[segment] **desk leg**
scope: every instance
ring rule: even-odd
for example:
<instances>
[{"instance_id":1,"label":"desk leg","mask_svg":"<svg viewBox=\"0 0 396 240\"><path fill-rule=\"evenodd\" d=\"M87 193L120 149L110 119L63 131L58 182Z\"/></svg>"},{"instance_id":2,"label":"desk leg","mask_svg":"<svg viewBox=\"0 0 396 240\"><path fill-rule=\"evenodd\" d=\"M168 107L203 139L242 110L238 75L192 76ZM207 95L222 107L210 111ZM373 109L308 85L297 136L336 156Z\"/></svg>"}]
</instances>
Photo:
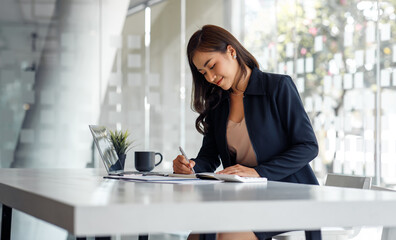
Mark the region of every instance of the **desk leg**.
<instances>
[{"instance_id":1,"label":"desk leg","mask_svg":"<svg viewBox=\"0 0 396 240\"><path fill-rule=\"evenodd\" d=\"M12 208L9 207L3 204L2 207L2 215L1 234L1 240L10 240L11 232L11 224L12 212Z\"/></svg>"},{"instance_id":2,"label":"desk leg","mask_svg":"<svg viewBox=\"0 0 396 240\"><path fill-rule=\"evenodd\" d=\"M139 235L138 240L148 240L149 239L148 235Z\"/></svg>"}]
</instances>

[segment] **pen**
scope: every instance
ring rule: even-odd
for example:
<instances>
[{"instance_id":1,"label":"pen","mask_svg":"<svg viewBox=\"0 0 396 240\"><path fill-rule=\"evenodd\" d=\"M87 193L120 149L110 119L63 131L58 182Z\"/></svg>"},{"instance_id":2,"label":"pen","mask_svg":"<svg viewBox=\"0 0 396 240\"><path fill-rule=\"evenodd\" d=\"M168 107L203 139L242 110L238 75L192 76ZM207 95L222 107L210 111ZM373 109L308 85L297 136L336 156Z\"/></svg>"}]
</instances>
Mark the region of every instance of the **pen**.
<instances>
[{"instance_id":1,"label":"pen","mask_svg":"<svg viewBox=\"0 0 396 240\"><path fill-rule=\"evenodd\" d=\"M189 163L190 162L189 158L187 156L181 146L179 146L179 149L182 154L186 159ZM191 168L192 171L195 175L195 172L193 168Z\"/></svg>"}]
</instances>

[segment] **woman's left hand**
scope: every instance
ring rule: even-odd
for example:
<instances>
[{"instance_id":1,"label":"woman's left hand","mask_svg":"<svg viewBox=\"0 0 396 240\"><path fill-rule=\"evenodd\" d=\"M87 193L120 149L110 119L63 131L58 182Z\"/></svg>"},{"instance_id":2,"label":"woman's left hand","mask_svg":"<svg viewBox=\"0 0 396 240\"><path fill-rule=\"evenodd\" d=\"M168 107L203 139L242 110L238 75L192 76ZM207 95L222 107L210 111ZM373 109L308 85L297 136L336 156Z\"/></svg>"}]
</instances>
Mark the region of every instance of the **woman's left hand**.
<instances>
[{"instance_id":1,"label":"woman's left hand","mask_svg":"<svg viewBox=\"0 0 396 240\"><path fill-rule=\"evenodd\" d=\"M260 177L260 176L254 168L246 167L239 164L236 164L236 165L228 167L221 171L217 172L219 174L228 174L237 175L243 177Z\"/></svg>"}]
</instances>

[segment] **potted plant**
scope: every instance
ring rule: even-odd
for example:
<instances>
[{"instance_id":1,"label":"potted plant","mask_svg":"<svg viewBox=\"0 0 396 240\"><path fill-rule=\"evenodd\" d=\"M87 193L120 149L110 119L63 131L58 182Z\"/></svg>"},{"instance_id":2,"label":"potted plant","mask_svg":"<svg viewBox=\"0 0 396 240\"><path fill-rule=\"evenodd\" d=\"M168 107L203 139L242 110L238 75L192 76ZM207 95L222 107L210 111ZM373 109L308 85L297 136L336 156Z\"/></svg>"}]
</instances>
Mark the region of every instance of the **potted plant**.
<instances>
[{"instance_id":1,"label":"potted plant","mask_svg":"<svg viewBox=\"0 0 396 240\"><path fill-rule=\"evenodd\" d=\"M132 142L127 139L129 135L128 129L124 132L120 130L121 131L113 131L109 130L110 134L110 140L111 140L113 144L121 165L122 169L124 169L126 154L131 148L131 146Z\"/></svg>"}]
</instances>

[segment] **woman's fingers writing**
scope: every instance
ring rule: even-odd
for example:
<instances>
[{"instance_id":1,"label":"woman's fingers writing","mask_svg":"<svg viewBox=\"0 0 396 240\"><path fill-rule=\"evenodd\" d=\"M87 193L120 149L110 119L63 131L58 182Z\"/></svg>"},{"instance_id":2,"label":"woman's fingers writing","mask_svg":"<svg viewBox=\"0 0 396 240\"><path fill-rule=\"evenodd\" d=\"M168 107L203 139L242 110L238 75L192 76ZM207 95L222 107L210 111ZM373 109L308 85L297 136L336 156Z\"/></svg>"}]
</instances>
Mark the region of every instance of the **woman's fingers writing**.
<instances>
[{"instance_id":1,"label":"woman's fingers writing","mask_svg":"<svg viewBox=\"0 0 396 240\"><path fill-rule=\"evenodd\" d=\"M173 161L173 169L174 173L181 174L191 174L193 173L191 169L195 166L195 162L192 160L190 160L190 162L183 156L182 155L178 155Z\"/></svg>"}]
</instances>

